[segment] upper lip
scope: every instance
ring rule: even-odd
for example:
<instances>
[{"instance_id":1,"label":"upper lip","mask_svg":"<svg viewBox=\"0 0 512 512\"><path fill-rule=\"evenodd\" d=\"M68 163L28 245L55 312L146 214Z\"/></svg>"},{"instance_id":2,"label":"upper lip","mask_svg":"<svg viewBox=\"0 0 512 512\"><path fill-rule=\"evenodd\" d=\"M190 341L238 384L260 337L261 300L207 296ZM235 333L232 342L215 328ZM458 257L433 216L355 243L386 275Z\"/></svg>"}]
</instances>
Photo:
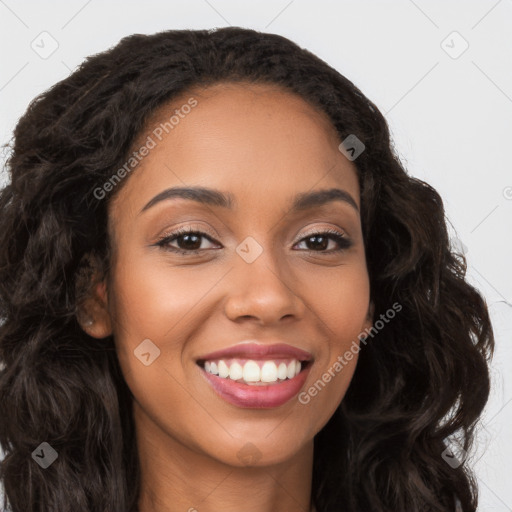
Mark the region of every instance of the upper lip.
<instances>
[{"instance_id":1,"label":"upper lip","mask_svg":"<svg viewBox=\"0 0 512 512\"><path fill-rule=\"evenodd\" d=\"M198 361L202 361L226 358L234 358L259 359L269 356L288 358L293 358L302 361L308 361L312 359L312 354L306 351L285 343L267 344L258 343L253 340L245 342L241 342L233 346L220 350L209 353L198 358Z\"/></svg>"}]
</instances>

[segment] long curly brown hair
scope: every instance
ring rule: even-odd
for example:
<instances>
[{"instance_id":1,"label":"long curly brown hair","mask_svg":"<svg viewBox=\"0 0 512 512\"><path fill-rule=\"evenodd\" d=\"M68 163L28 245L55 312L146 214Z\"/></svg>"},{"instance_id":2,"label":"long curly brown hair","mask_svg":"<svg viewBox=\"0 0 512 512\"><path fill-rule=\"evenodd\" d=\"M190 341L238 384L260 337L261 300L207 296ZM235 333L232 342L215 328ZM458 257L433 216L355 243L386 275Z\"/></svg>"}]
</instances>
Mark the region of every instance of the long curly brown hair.
<instances>
[{"instance_id":1,"label":"long curly brown hair","mask_svg":"<svg viewBox=\"0 0 512 512\"><path fill-rule=\"evenodd\" d=\"M0 358L3 366L0 377L0 443L5 454L0 469L5 491L4 506L15 512L42 511L136 512L139 493L139 460L136 452L131 395L120 370L112 338L99 341L86 335L76 319L81 293L77 283L87 255L96 255L108 276L111 250L107 230L107 204L120 187L100 201L93 194L126 160L136 138L153 112L161 105L194 86L241 81L270 83L285 87L328 115L341 140L354 133L367 147L355 161L361 190L361 217L375 319L397 301L404 309L362 348L353 380L338 410L315 438L312 498L318 511L376 512L453 511L457 500L464 512L477 510L477 487L468 463L448 464L443 456L447 440L456 437L464 450L470 450L475 428L489 395L489 362L495 343L485 298L465 280L466 259L451 248L442 199L430 185L407 174L394 150L386 119L355 85L323 61L282 36L234 27L215 30L179 30L125 37L113 49L88 57L78 70L33 100L16 126L6 166L10 179L0 194ZM38 466L31 455L42 442L48 442L59 455L49 470Z\"/></svg>"}]
</instances>

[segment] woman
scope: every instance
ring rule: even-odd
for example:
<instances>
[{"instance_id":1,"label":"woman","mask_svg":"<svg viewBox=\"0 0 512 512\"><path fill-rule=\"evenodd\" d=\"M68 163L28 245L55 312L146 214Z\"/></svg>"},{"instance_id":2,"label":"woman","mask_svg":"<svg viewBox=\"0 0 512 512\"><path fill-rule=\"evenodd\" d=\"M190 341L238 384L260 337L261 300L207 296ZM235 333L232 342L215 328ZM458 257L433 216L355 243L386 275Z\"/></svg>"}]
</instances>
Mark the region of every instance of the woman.
<instances>
[{"instance_id":1,"label":"woman","mask_svg":"<svg viewBox=\"0 0 512 512\"><path fill-rule=\"evenodd\" d=\"M8 164L10 183L1 191L0 290L0 355L5 366L0 379L0 442L6 455L1 467L6 499L13 512L32 510L138 512L183 511L475 511L478 491L464 456L489 393L488 361L495 342L484 298L465 280L465 259L451 251L441 197L431 186L406 174L393 150L386 121L375 106L352 83L314 55L281 36L232 27L214 31L184 30L126 37L110 50L88 58L79 69L36 99L18 123Z\"/></svg>"}]
</instances>

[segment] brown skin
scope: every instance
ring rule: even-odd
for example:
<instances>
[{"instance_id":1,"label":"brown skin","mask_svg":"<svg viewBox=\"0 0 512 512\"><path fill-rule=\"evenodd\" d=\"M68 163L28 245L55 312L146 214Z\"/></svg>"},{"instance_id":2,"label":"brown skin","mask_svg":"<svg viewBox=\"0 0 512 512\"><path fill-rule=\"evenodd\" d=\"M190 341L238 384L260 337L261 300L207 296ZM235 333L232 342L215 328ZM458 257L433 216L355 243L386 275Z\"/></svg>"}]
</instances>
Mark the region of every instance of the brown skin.
<instances>
[{"instance_id":1,"label":"brown skin","mask_svg":"<svg viewBox=\"0 0 512 512\"><path fill-rule=\"evenodd\" d=\"M237 407L221 399L206 382L196 361L199 356L255 337L263 343L281 341L311 352L315 360L302 392L323 376L365 328L372 326L369 283L359 212L348 204L339 201L291 215L288 208L295 194L334 187L346 190L361 207L356 167L338 150L339 138L326 116L295 95L270 85L220 84L185 94L159 110L140 140L144 140L161 120L166 120L192 95L199 104L156 146L129 177L109 207L110 230L115 251L108 283L97 286L97 294L86 306L95 323L83 329L99 339L113 333L122 370L135 399L134 412L142 474L140 512L184 512L194 507L201 512L268 512L278 510L310 511L314 436L323 428L345 395L357 363L357 355L305 406L296 397L278 408L250 409ZM233 194L239 205L232 211L183 199L165 200L140 213L148 201L166 188L187 185L207 186ZM184 225L205 232L213 239L199 238L200 255L180 255L155 246L158 239ZM353 240L353 246L340 252L331 252L340 247L333 238L324 249L304 241L305 236L332 227ZM134 355L134 349L148 337L162 351L150 366L145 366ZM250 265L234 250L247 236L252 236L264 250ZM252 464L242 461L236 453L249 442L258 456ZM174 248L192 247L181 238L170 243Z\"/></svg>"}]
</instances>

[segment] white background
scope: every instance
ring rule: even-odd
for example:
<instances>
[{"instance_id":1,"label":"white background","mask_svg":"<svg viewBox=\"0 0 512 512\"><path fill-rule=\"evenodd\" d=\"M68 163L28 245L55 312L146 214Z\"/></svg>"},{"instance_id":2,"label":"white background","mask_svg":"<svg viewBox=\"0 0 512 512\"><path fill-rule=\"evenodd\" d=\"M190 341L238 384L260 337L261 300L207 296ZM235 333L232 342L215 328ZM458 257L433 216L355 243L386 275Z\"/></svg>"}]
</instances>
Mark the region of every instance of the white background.
<instances>
[{"instance_id":1,"label":"white background","mask_svg":"<svg viewBox=\"0 0 512 512\"><path fill-rule=\"evenodd\" d=\"M134 33L154 33L162 30L211 28L232 25L281 34L313 52L354 82L379 108L389 122L398 153L410 173L432 184L440 193L453 228L453 242L466 249L469 279L486 296L494 324L497 348L493 364L493 391L480 430L474 458L481 492L480 511L512 511L511 461L512 455L512 278L510 267L512 252L512 172L510 151L512 130L512 0L491 0L456 2L416 0L370 1L285 0L249 2L231 0L147 1L78 0L55 2L0 0L0 144L8 143L16 122L34 97L67 76L87 56L115 45L122 37ZM44 60L30 46L51 49L52 37L59 44L55 52ZM8 178L2 172L0 184ZM46 30L51 36L39 35Z\"/></svg>"}]
</instances>

